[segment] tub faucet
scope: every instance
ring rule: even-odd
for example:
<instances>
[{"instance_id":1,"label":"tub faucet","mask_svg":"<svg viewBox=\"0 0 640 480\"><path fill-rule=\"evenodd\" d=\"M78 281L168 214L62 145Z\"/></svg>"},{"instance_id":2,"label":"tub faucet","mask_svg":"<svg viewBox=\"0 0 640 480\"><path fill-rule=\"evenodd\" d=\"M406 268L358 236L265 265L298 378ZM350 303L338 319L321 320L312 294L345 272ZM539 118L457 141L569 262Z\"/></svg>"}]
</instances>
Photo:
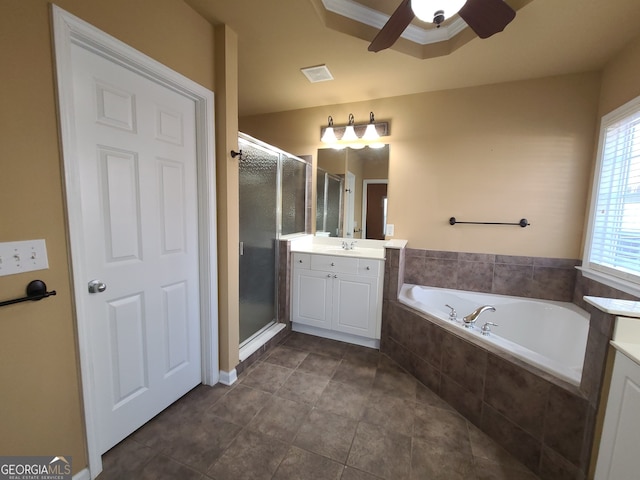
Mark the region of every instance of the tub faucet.
<instances>
[{"instance_id":1,"label":"tub faucet","mask_svg":"<svg viewBox=\"0 0 640 480\"><path fill-rule=\"evenodd\" d=\"M449 318L450 321L456 321L457 319L457 313L454 307L453 307L448 304L446 304L444 305L450 309Z\"/></svg>"},{"instance_id":2,"label":"tub faucet","mask_svg":"<svg viewBox=\"0 0 640 480\"><path fill-rule=\"evenodd\" d=\"M491 305L486 305L479 307L468 315L463 318L464 326L467 328L472 328L478 318L482 313L486 311L490 311L494 312L497 310Z\"/></svg>"},{"instance_id":3,"label":"tub faucet","mask_svg":"<svg viewBox=\"0 0 640 480\"><path fill-rule=\"evenodd\" d=\"M493 322L485 322L483 326L481 328L481 334L484 336L489 336L491 332L491 326L499 326L499 325Z\"/></svg>"}]
</instances>

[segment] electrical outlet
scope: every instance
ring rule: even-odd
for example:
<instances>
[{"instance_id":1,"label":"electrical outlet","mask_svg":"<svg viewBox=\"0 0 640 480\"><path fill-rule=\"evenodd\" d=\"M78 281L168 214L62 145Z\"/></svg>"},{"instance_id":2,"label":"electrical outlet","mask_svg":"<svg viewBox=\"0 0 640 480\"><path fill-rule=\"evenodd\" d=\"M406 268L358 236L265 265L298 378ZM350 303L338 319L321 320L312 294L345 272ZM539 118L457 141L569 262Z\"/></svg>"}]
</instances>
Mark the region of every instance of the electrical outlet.
<instances>
[{"instance_id":1,"label":"electrical outlet","mask_svg":"<svg viewBox=\"0 0 640 480\"><path fill-rule=\"evenodd\" d=\"M385 234L388 236L393 236L394 234L394 224L387 224L386 227Z\"/></svg>"},{"instance_id":2,"label":"electrical outlet","mask_svg":"<svg viewBox=\"0 0 640 480\"><path fill-rule=\"evenodd\" d=\"M4 276L49 268L45 240L40 238L39 240L33 240L13 242L0 242L0 276Z\"/></svg>"}]
</instances>

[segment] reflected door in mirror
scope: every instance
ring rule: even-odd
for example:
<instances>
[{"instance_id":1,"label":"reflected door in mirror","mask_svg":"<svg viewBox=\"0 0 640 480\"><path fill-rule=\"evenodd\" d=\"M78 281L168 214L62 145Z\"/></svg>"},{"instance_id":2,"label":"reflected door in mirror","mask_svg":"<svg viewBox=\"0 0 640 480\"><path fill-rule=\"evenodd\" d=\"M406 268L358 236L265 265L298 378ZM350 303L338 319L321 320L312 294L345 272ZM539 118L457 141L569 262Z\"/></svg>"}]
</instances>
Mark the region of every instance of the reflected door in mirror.
<instances>
[{"instance_id":1,"label":"reflected door in mirror","mask_svg":"<svg viewBox=\"0 0 640 480\"><path fill-rule=\"evenodd\" d=\"M385 236L384 229L386 221L387 183L369 183L367 186L367 198L366 221L366 239L373 239L384 240Z\"/></svg>"}]
</instances>

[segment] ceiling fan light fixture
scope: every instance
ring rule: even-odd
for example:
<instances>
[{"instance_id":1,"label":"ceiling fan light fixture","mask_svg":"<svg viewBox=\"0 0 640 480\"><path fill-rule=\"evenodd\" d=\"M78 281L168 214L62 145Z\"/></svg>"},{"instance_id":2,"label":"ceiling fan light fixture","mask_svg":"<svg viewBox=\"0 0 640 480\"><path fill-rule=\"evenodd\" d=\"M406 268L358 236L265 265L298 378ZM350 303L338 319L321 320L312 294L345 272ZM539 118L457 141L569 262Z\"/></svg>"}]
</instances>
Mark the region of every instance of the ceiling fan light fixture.
<instances>
[{"instance_id":1,"label":"ceiling fan light fixture","mask_svg":"<svg viewBox=\"0 0 640 480\"><path fill-rule=\"evenodd\" d=\"M411 7L416 17L423 22L439 24L456 14L465 4L467 0L411 0Z\"/></svg>"}]
</instances>

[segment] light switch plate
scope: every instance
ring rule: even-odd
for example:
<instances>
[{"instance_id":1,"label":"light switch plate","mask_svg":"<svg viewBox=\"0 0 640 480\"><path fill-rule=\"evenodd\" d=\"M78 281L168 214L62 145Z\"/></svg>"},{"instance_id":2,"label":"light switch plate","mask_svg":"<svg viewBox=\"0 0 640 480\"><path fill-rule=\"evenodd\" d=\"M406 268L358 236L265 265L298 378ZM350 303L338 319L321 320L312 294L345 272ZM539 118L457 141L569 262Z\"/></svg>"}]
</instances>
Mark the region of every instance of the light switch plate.
<instances>
[{"instance_id":1,"label":"light switch plate","mask_svg":"<svg viewBox=\"0 0 640 480\"><path fill-rule=\"evenodd\" d=\"M4 276L32 271L47 269L49 268L45 240L39 239L37 240L32 240L12 242L0 242L0 276Z\"/></svg>"},{"instance_id":2,"label":"light switch plate","mask_svg":"<svg viewBox=\"0 0 640 480\"><path fill-rule=\"evenodd\" d=\"M387 224L386 227L385 234L388 236L393 236L394 234L394 224Z\"/></svg>"}]
</instances>

